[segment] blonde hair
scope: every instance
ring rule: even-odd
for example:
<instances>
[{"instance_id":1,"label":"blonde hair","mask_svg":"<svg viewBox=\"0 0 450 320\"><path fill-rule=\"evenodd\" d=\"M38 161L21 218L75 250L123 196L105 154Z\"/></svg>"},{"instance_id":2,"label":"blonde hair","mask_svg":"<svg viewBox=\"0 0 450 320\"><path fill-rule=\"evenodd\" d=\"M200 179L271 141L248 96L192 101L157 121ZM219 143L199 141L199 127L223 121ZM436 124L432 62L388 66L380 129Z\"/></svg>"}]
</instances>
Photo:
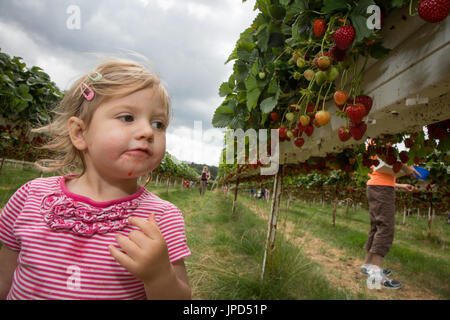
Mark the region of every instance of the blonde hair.
<instances>
[{"instance_id":1,"label":"blonde hair","mask_svg":"<svg viewBox=\"0 0 450 320\"><path fill-rule=\"evenodd\" d=\"M49 134L51 140L40 148L55 152L55 159L43 159L36 161L36 165L41 171L52 172L56 171L66 174L81 170L80 175L84 174L86 169L82 152L73 146L68 129L68 120L73 116L81 119L88 129L94 113L101 103L116 96L128 95L143 89L152 88L159 94L163 103L167 110L168 120L171 115L170 98L159 77L149 71L144 67L131 60L123 59L108 59L93 70L80 77L65 94L61 102L53 111L55 117L48 125L31 130L33 132ZM82 94L80 87L82 83L86 84L96 93L92 101L87 101ZM102 76L100 80L94 82L97 72Z\"/></svg>"}]
</instances>

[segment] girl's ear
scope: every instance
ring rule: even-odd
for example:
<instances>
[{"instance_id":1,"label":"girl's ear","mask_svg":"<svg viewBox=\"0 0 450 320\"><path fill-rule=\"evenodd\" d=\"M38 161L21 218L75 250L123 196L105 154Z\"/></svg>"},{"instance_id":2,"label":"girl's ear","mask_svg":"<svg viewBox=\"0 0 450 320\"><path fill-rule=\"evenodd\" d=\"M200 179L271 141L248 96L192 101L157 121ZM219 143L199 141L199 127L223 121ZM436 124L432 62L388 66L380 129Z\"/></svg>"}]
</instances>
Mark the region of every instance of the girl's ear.
<instances>
[{"instance_id":1,"label":"girl's ear","mask_svg":"<svg viewBox=\"0 0 450 320\"><path fill-rule=\"evenodd\" d=\"M68 130L72 143L77 150L84 151L87 147L87 142L86 142L84 134L86 129L84 122L80 119L76 117L71 117L68 121Z\"/></svg>"}]
</instances>

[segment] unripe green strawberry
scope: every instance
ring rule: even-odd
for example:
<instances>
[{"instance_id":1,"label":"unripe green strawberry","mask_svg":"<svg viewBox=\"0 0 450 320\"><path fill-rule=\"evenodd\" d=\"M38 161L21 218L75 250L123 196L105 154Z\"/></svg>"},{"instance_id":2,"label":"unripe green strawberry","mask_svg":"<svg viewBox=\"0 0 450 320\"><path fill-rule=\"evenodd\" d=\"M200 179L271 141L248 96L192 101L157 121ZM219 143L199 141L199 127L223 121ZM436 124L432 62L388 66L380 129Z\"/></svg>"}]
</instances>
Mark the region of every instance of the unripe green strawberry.
<instances>
[{"instance_id":1,"label":"unripe green strawberry","mask_svg":"<svg viewBox=\"0 0 450 320\"><path fill-rule=\"evenodd\" d=\"M294 135L292 131L290 130L288 130L286 134L288 138L292 138Z\"/></svg>"},{"instance_id":2,"label":"unripe green strawberry","mask_svg":"<svg viewBox=\"0 0 450 320\"><path fill-rule=\"evenodd\" d=\"M297 67L301 68L305 66L305 60L301 57L299 57L296 61Z\"/></svg>"},{"instance_id":3,"label":"unripe green strawberry","mask_svg":"<svg viewBox=\"0 0 450 320\"><path fill-rule=\"evenodd\" d=\"M316 83L320 86L326 81L327 81L327 77L326 73L322 71L318 71L315 75L315 79Z\"/></svg>"},{"instance_id":4,"label":"unripe green strawberry","mask_svg":"<svg viewBox=\"0 0 450 320\"><path fill-rule=\"evenodd\" d=\"M313 70L309 69L307 69L303 74L304 77L309 81L313 80L314 76L315 76L315 72Z\"/></svg>"},{"instance_id":5,"label":"unripe green strawberry","mask_svg":"<svg viewBox=\"0 0 450 320\"><path fill-rule=\"evenodd\" d=\"M285 115L287 116L285 116L288 121L293 121L294 117L294 113L290 112Z\"/></svg>"},{"instance_id":6,"label":"unripe green strawberry","mask_svg":"<svg viewBox=\"0 0 450 320\"><path fill-rule=\"evenodd\" d=\"M259 72L259 77L262 81L265 77L265 72Z\"/></svg>"},{"instance_id":7,"label":"unripe green strawberry","mask_svg":"<svg viewBox=\"0 0 450 320\"><path fill-rule=\"evenodd\" d=\"M328 70L327 70L326 74L328 79L328 81L332 82L338 77L339 73L338 69L335 67L333 67Z\"/></svg>"},{"instance_id":8,"label":"unripe green strawberry","mask_svg":"<svg viewBox=\"0 0 450 320\"><path fill-rule=\"evenodd\" d=\"M301 78L302 74L296 71L295 73L294 71L293 77L295 80L299 80Z\"/></svg>"}]
</instances>

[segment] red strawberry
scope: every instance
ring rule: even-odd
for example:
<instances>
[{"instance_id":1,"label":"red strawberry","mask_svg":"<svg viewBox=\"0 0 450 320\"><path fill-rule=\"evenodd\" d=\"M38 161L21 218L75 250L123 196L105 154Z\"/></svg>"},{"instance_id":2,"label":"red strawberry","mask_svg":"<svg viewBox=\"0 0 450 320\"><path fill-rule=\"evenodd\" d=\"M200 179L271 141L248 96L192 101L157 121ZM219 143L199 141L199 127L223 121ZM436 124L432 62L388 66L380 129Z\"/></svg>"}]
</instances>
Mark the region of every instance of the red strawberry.
<instances>
[{"instance_id":1,"label":"red strawberry","mask_svg":"<svg viewBox=\"0 0 450 320\"><path fill-rule=\"evenodd\" d=\"M296 138L294 141L294 143L298 148L302 147L305 141L303 138Z\"/></svg>"},{"instance_id":2,"label":"red strawberry","mask_svg":"<svg viewBox=\"0 0 450 320\"><path fill-rule=\"evenodd\" d=\"M392 154L388 154L386 157L386 163L389 165L394 165L397 161L397 160L396 156Z\"/></svg>"},{"instance_id":3,"label":"red strawberry","mask_svg":"<svg viewBox=\"0 0 450 320\"><path fill-rule=\"evenodd\" d=\"M376 160L372 160L372 166L373 164L376 168L378 166L380 162L379 161L378 159L374 159Z\"/></svg>"},{"instance_id":4,"label":"red strawberry","mask_svg":"<svg viewBox=\"0 0 450 320\"><path fill-rule=\"evenodd\" d=\"M301 132L298 128L294 128L293 130L292 128L292 132L294 137L298 137L302 135L302 130Z\"/></svg>"},{"instance_id":5,"label":"red strawberry","mask_svg":"<svg viewBox=\"0 0 450 320\"><path fill-rule=\"evenodd\" d=\"M303 126L300 120L297 122L297 126L300 131L301 132L305 132L306 126Z\"/></svg>"},{"instance_id":6,"label":"red strawberry","mask_svg":"<svg viewBox=\"0 0 450 320\"><path fill-rule=\"evenodd\" d=\"M344 50L348 48L352 43L355 37L355 30L350 26L343 26L339 28L335 31L334 37L334 41L336 45L339 49Z\"/></svg>"},{"instance_id":7,"label":"red strawberry","mask_svg":"<svg viewBox=\"0 0 450 320\"><path fill-rule=\"evenodd\" d=\"M366 110L366 115L370 112L373 102L372 98L368 96L364 95L358 95L360 96L356 96L355 100L357 104L363 104Z\"/></svg>"},{"instance_id":8,"label":"red strawberry","mask_svg":"<svg viewBox=\"0 0 450 320\"><path fill-rule=\"evenodd\" d=\"M338 136L341 141L344 142L350 139L351 135L352 136L350 132L346 127L342 126L338 129Z\"/></svg>"},{"instance_id":9,"label":"red strawberry","mask_svg":"<svg viewBox=\"0 0 450 320\"><path fill-rule=\"evenodd\" d=\"M306 113L309 115L310 115L314 114L315 106L315 104L311 103L307 105L306 109Z\"/></svg>"},{"instance_id":10,"label":"red strawberry","mask_svg":"<svg viewBox=\"0 0 450 320\"><path fill-rule=\"evenodd\" d=\"M316 37L320 37L326 32L327 26L326 21L323 19L316 19L313 23L313 30L314 34Z\"/></svg>"},{"instance_id":11,"label":"red strawberry","mask_svg":"<svg viewBox=\"0 0 450 320\"><path fill-rule=\"evenodd\" d=\"M335 60L339 62L344 60L346 52L345 50L342 50L337 47L336 44L333 44L329 51L333 58Z\"/></svg>"},{"instance_id":12,"label":"red strawberry","mask_svg":"<svg viewBox=\"0 0 450 320\"><path fill-rule=\"evenodd\" d=\"M410 138L408 138L404 140L405 147L408 148L409 148L413 147L414 143L414 141Z\"/></svg>"},{"instance_id":13,"label":"red strawberry","mask_svg":"<svg viewBox=\"0 0 450 320\"><path fill-rule=\"evenodd\" d=\"M398 161L396 161L393 165L392 171L393 169L394 173L398 173L401 169L403 165L402 166L402 162Z\"/></svg>"},{"instance_id":14,"label":"red strawberry","mask_svg":"<svg viewBox=\"0 0 450 320\"><path fill-rule=\"evenodd\" d=\"M399 153L399 157L402 163L407 163L409 159L409 153L406 151L402 151Z\"/></svg>"},{"instance_id":15,"label":"red strawberry","mask_svg":"<svg viewBox=\"0 0 450 320\"><path fill-rule=\"evenodd\" d=\"M278 131L279 131L279 137L282 138L286 138L287 136L287 129L284 127L280 127Z\"/></svg>"},{"instance_id":16,"label":"red strawberry","mask_svg":"<svg viewBox=\"0 0 450 320\"><path fill-rule=\"evenodd\" d=\"M306 125L305 132L308 137L310 137L311 136L314 130L314 127L312 125L308 125L307 127Z\"/></svg>"},{"instance_id":17,"label":"red strawberry","mask_svg":"<svg viewBox=\"0 0 450 320\"><path fill-rule=\"evenodd\" d=\"M353 105L348 105L345 111L350 120L354 123L357 124L361 122L363 117L365 116L366 112L364 105L360 104L351 104Z\"/></svg>"},{"instance_id":18,"label":"red strawberry","mask_svg":"<svg viewBox=\"0 0 450 320\"><path fill-rule=\"evenodd\" d=\"M442 21L446 18L449 13L450 9L450 0L422 0L418 6L418 12L421 18L429 22L434 23Z\"/></svg>"},{"instance_id":19,"label":"red strawberry","mask_svg":"<svg viewBox=\"0 0 450 320\"><path fill-rule=\"evenodd\" d=\"M277 122L279 118L279 114L276 112L272 112L271 114L270 112L270 118L273 120L271 121Z\"/></svg>"},{"instance_id":20,"label":"red strawberry","mask_svg":"<svg viewBox=\"0 0 450 320\"><path fill-rule=\"evenodd\" d=\"M364 122L358 123L359 124L353 123L351 122L349 125L349 129L350 133L354 139L358 141L359 140L363 137L365 132L366 132L367 126Z\"/></svg>"}]
</instances>

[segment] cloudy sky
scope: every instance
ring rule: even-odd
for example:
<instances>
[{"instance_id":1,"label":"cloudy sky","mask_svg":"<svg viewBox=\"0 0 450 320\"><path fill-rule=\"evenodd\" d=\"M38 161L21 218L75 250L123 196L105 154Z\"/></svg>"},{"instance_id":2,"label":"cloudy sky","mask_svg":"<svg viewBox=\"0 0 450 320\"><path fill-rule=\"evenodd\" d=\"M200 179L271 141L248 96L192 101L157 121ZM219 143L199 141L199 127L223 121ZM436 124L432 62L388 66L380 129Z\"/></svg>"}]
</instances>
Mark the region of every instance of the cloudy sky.
<instances>
[{"instance_id":1,"label":"cloudy sky","mask_svg":"<svg viewBox=\"0 0 450 320\"><path fill-rule=\"evenodd\" d=\"M223 100L217 95L220 84L227 80L232 71L233 62L224 65L241 33L250 25L256 14L253 10L254 0L244 3L240 0L87 0L0 0L0 48L9 55L22 57L28 66L36 65L44 69L61 90L68 89L77 78L97 65L103 56L133 58L130 52L141 54L150 60L153 68L160 76L166 85L172 100L173 118L167 134L167 150L180 160L217 165L223 142L221 130L212 128L211 120L215 109Z\"/></svg>"}]
</instances>

